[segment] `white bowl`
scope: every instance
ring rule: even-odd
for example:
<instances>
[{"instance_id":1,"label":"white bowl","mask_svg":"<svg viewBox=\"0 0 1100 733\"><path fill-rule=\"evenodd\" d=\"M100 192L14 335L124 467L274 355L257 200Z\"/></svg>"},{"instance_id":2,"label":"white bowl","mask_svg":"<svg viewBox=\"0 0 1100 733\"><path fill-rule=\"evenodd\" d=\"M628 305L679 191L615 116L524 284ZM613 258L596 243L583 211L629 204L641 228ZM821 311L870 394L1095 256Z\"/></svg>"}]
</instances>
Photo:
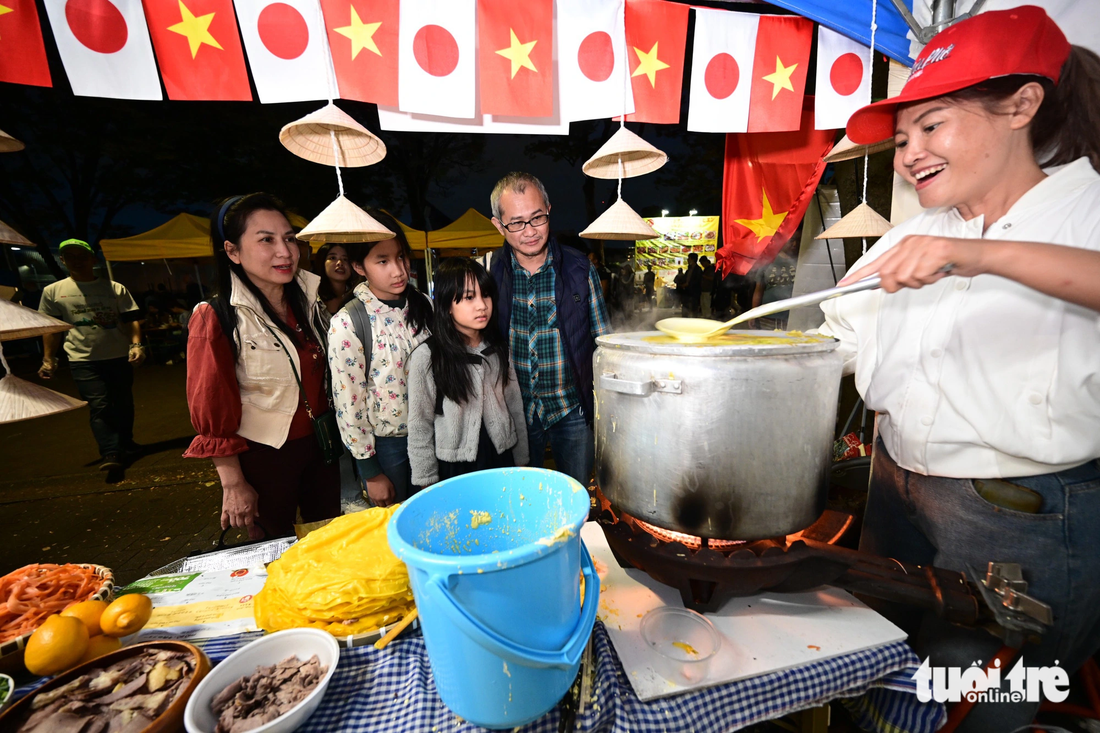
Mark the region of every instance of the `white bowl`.
<instances>
[{"instance_id":1,"label":"white bowl","mask_svg":"<svg viewBox=\"0 0 1100 733\"><path fill-rule=\"evenodd\" d=\"M243 647L215 666L193 693L185 710L184 721L187 733L213 733L218 722L211 709L211 703L216 696L237 679L252 674L261 666L275 664L293 655L304 661L316 654L321 664L327 667L327 671L315 688L293 708L278 718L260 727L253 729L252 733L288 733L297 729L312 715L321 702L326 689L339 661L339 646L335 638L326 632L315 629L290 629L267 635Z\"/></svg>"}]
</instances>

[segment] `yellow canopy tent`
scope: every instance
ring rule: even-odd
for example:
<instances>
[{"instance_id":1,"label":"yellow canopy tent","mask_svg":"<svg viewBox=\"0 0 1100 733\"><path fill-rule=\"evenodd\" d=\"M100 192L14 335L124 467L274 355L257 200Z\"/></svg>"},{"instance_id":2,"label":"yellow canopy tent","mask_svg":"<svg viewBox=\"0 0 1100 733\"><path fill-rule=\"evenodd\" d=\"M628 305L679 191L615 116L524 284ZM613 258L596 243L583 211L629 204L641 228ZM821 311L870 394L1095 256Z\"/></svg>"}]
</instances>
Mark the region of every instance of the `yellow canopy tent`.
<instances>
[{"instance_id":1,"label":"yellow canopy tent","mask_svg":"<svg viewBox=\"0 0 1100 733\"><path fill-rule=\"evenodd\" d=\"M106 260L113 261L137 261L157 259L212 257L209 226L209 220L185 213L181 213L163 224L149 231L129 237L116 239L104 239L99 242Z\"/></svg>"},{"instance_id":2,"label":"yellow canopy tent","mask_svg":"<svg viewBox=\"0 0 1100 733\"><path fill-rule=\"evenodd\" d=\"M415 229L398 220L398 223L406 237L410 245L411 249L415 252L423 252L427 246L427 239L426 232Z\"/></svg>"},{"instance_id":3,"label":"yellow canopy tent","mask_svg":"<svg viewBox=\"0 0 1100 733\"><path fill-rule=\"evenodd\" d=\"M471 207L454 222L444 227L427 233L427 243L433 250L440 250L439 255L444 257L457 256L475 256L474 249L482 250L502 247L504 239L489 219Z\"/></svg>"},{"instance_id":4,"label":"yellow canopy tent","mask_svg":"<svg viewBox=\"0 0 1100 733\"><path fill-rule=\"evenodd\" d=\"M157 259L186 259L212 256L209 220L182 212L160 226L146 232L126 238L99 240L105 258L109 261L139 261ZM291 224L300 228L309 222L298 215L290 215Z\"/></svg>"}]
</instances>

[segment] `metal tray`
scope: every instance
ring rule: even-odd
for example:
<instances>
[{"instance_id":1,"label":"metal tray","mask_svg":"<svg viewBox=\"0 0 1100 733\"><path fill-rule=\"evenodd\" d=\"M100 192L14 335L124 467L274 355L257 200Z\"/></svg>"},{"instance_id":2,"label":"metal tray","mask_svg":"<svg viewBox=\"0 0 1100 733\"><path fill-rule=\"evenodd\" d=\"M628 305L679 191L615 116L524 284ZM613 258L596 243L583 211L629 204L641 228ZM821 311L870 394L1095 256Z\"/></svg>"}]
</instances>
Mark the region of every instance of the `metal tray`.
<instances>
[{"instance_id":1,"label":"metal tray","mask_svg":"<svg viewBox=\"0 0 1100 733\"><path fill-rule=\"evenodd\" d=\"M293 536L213 551L180 559L161 567L150 573L148 577L234 569L262 564L267 564L279 558L285 550L298 541ZM342 637L334 636L341 647L356 647L372 644L380 639L393 624L368 633ZM418 618L411 623L408 629L417 629L421 625Z\"/></svg>"}]
</instances>

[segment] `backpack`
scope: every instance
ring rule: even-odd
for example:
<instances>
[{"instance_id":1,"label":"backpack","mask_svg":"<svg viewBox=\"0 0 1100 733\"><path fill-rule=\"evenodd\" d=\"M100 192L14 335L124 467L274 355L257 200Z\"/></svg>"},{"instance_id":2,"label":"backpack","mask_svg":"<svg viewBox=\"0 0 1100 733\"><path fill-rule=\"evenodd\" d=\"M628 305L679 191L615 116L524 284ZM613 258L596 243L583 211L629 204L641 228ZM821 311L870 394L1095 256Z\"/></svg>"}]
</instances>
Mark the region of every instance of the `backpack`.
<instances>
[{"instance_id":1,"label":"backpack","mask_svg":"<svg viewBox=\"0 0 1100 733\"><path fill-rule=\"evenodd\" d=\"M356 296L346 305L354 332L364 348L367 355L367 370L373 355L373 350L368 345L372 338L372 332L369 318L366 309L365 303Z\"/></svg>"},{"instance_id":2,"label":"backpack","mask_svg":"<svg viewBox=\"0 0 1100 733\"><path fill-rule=\"evenodd\" d=\"M355 298L346 304L352 327L355 334L363 346L366 357L365 367L368 374L374 349L368 345L372 338L372 331L365 304L356 296ZM439 391L436 398L435 414L443 415L443 394Z\"/></svg>"}]
</instances>

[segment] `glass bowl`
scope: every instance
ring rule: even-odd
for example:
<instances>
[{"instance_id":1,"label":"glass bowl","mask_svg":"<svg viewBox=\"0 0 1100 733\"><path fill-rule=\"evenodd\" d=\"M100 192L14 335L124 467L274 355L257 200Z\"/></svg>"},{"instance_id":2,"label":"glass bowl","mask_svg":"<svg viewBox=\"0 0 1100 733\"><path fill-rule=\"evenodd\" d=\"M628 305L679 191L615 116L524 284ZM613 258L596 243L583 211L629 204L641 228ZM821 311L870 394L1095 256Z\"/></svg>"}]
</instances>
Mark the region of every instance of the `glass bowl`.
<instances>
[{"instance_id":1,"label":"glass bowl","mask_svg":"<svg viewBox=\"0 0 1100 733\"><path fill-rule=\"evenodd\" d=\"M666 606L654 609L645 614L640 625L641 634L651 653L654 668L662 677L678 685L687 686L698 684L706 679L711 661L721 647L721 637L711 622L701 614L687 609Z\"/></svg>"}]
</instances>

